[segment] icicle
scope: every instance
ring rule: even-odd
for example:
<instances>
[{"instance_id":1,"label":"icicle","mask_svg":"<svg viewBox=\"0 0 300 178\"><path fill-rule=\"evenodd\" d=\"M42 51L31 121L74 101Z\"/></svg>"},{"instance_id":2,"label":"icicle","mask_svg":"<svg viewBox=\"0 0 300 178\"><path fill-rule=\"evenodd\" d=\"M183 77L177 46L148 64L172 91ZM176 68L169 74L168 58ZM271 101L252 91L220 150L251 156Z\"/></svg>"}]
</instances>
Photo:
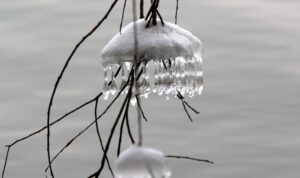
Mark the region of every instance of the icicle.
<instances>
[{"instance_id":1,"label":"icicle","mask_svg":"<svg viewBox=\"0 0 300 178\"><path fill-rule=\"evenodd\" d=\"M147 97L149 92L152 90L150 88L149 77L147 73L147 64L142 64L142 71L143 69L142 73L140 81L139 80L140 95L143 96Z\"/></svg>"},{"instance_id":2,"label":"icicle","mask_svg":"<svg viewBox=\"0 0 300 178\"><path fill-rule=\"evenodd\" d=\"M128 72L124 70L126 70L124 65L124 63L122 67L121 71L122 69L121 74L121 79L120 90L124 88L124 91L123 89L122 94L129 92L127 91L128 89L128 85L125 87L126 84L128 79Z\"/></svg>"},{"instance_id":3,"label":"icicle","mask_svg":"<svg viewBox=\"0 0 300 178\"><path fill-rule=\"evenodd\" d=\"M111 85L109 86L109 90L112 95L114 95L116 93L117 89L116 81L115 80L114 73L112 70L111 77Z\"/></svg>"},{"instance_id":4,"label":"icicle","mask_svg":"<svg viewBox=\"0 0 300 178\"><path fill-rule=\"evenodd\" d=\"M159 63L156 61L154 61L154 85L152 90L154 94L155 93L156 93L158 89L159 85L159 80L158 67Z\"/></svg>"},{"instance_id":5,"label":"icicle","mask_svg":"<svg viewBox=\"0 0 300 178\"><path fill-rule=\"evenodd\" d=\"M107 100L109 95L109 79L107 74L108 70L108 67L105 67L104 70L104 81L103 88L104 100Z\"/></svg>"}]
</instances>

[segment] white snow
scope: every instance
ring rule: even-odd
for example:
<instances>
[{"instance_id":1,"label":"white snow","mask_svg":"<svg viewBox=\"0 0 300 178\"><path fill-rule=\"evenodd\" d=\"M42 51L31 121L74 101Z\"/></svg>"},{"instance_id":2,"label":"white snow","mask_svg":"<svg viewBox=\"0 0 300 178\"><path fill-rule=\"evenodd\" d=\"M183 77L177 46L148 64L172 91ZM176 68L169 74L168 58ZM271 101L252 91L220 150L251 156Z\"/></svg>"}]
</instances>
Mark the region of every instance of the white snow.
<instances>
[{"instance_id":1,"label":"white snow","mask_svg":"<svg viewBox=\"0 0 300 178\"><path fill-rule=\"evenodd\" d=\"M115 164L116 168L115 174L116 178L168 178L171 176L171 172L168 168L164 155L161 151L152 148L133 146L132 146L127 149L121 153Z\"/></svg>"},{"instance_id":2,"label":"white snow","mask_svg":"<svg viewBox=\"0 0 300 178\"><path fill-rule=\"evenodd\" d=\"M198 58L202 56L202 44L200 40L190 32L172 23L164 21L165 25L163 27L159 20L157 25L146 28L147 21L141 19L136 22L137 26L138 42L138 53L137 57L146 60L154 60L173 59L177 57L190 58L196 57ZM116 34L108 43L103 49L101 54L103 66L110 64L119 64L125 61L133 61L134 51L133 22L122 29L121 33Z\"/></svg>"}]
</instances>

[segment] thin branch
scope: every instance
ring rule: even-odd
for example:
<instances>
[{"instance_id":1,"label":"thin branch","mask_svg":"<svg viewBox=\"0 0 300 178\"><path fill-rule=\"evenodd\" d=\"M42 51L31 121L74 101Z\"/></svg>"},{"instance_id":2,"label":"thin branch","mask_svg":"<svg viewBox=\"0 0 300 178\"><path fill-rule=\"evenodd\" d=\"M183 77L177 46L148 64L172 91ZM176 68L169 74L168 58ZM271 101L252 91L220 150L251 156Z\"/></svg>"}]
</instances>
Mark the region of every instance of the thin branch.
<instances>
[{"instance_id":1,"label":"thin branch","mask_svg":"<svg viewBox=\"0 0 300 178\"><path fill-rule=\"evenodd\" d=\"M94 173L87 178L91 178L93 177L98 178L102 171L104 167L105 160L105 156L107 155L110 145L111 140L113 136L118 123L121 115L124 109L125 104L130 101L132 90L132 86L131 86L129 90L125 99L121 107L121 109L112 127L108 140L106 144L105 150L101 161L101 165L99 169ZM133 78L132 73L130 76ZM131 81L131 85L132 85L133 81L132 83Z\"/></svg>"},{"instance_id":2,"label":"thin branch","mask_svg":"<svg viewBox=\"0 0 300 178\"><path fill-rule=\"evenodd\" d=\"M7 150L5 160L4 166L2 172L2 178L4 178L6 167L8 159L9 153L11 146L7 146Z\"/></svg>"},{"instance_id":3,"label":"thin branch","mask_svg":"<svg viewBox=\"0 0 300 178\"><path fill-rule=\"evenodd\" d=\"M144 18L144 0L140 0L140 19Z\"/></svg>"},{"instance_id":4,"label":"thin branch","mask_svg":"<svg viewBox=\"0 0 300 178\"><path fill-rule=\"evenodd\" d=\"M97 96L84 103L76 108L68 112L50 124L49 126L52 126L66 118L68 116L77 111L93 102L98 98L100 98L103 94L103 92L100 92ZM34 132L33 132L26 136L16 140L12 143L8 145L5 146L7 147L11 147L22 141L23 141L37 134L38 134L48 128L45 126L40 129ZM9 159L6 159L4 165L3 172L5 172L6 167L8 160ZM121 69L121 67L119 67L115 74L115 77L117 77ZM110 80L109 85L111 85L112 81L111 82ZM9 155L5 156L8 157Z\"/></svg>"},{"instance_id":5,"label":"thin branch","mask_svg":"<svg viewBox=\"0 0 300 178\"><path fill-rule=\"evenodd\" d=\"M204 162L212 164L215 163L211 161L206 159L200 159L186 156L182 156L172 155L166 155L165 157L169 158L184 159L196 161L200 162Z\"/></svg>"},{"instance_id":6,"label":"thin branch","mask_svg":"<svg viewBox=\"0 0 300 178\"><path fill-rule=\"evenodd\" d=\"M130 101L129 99L126 104L126 106L122 121L120 128L119 139L117 154L118 158L121 150L122 139L123 133L123 131L124 123L126 119L127 115L128 117L128 112Z\"/></svg>"},{"instance_id":7,"label":"thin branch","mask_svg":"<svg viewBox=\"0 0 300 178\"><path fill-rule=\"evenodd\" d=\"M94 28L84 36L83 37L76 45L70 54L61 71L55 83L54 88L52 92L48 107L47 114L47 157L48 163L50 166L50 173L52 178L54 178L54 173L51 164L50 145L50 116L53 102L56 91L63 75L70 61L77 50L84 41L95 32L98 28L108 16L114 7L118 0L115 0L111 5L111 6L102 19L98 22Z\"/></svg>"},{"instance_id":8,"label":"thin branch","mask_svg":"<svg viewBox=\"0 0 300 178\"><path fill-rule=\"evenodd\" d=\"M186 105L187 106L195 113L198 114L200 114L200 111L197 110L191 106L188 102L184 100L184 102Z\"/></svg>"},{"instance_id":9,"label":"thin branch","mask_svg":"<svg viewBox=\"0 0 300 178\"><path fill-rule=\"evenodd\" d=\"M121 20L119 30L120 34L121 32L123 23L125 11L127 2L127 0L124 0L124 4L123 7Z\"/></svg>"},{"instance_id":10,"label":"thin branch","mask_svg":"<svg viewBox=\"0 0 300 178\"><path fill-rule=\"evenodd\" d=\"M102 140L100 133L98 122L97 118L98 116L97 112L98 108L98 106L99 98L97 98L95 102L94 114L95 118L95 122L96 130L100 145L103 152L104 152L104 148ZM107 156L106 157L106 161L108 165L108 167L113 178L114 178L114 174L111 167L110 162Z\"/></svg>"},{"instance_id":11,"label":"thin branch","mask_svg":"<svg viewBox=\"0 0 300 178\"><path fill-rule=\"evenodd\" d=\"M137 99L138 96L136 96L137 102L138 107L141 112L142 115L145 121L147 122L148 120L145 115L140 103L140 100Z\"/></svg>"},{"instance_id":12,"label":"thin branch","mask_svg":"<svg viewBox=\"0 0 300 178\"><path fill-rule=\"evenodd\" d=\"M104 94L101 92L95 97L86 102L74 109L68 112L53 122L49 125L52 126L66 118L68 116L77 111L93 102L98 98L99 98ZM22 141L23 141L37 134L38 134L43 131L48 127L46 126L45 126L40 129L34 132L33 132L26 136L16 140L12 143L5 146L7 147L11 147ZM119 68L115 74L115 78L118 75L121 67L119 67ZM111 85L112 80L111 82L110 80L109 85ZM6 161L4 165L6 165Z\"/></svg>"},{"instance_id":13,"label":"thin branch","mask_svg":"<svg viewBox=\"0 0 300 178\"><path fill-rule=\"evenodd\" d=\"M164 21L161 15L157 9L156 11L161 21L162 25L163 27L164 25Z\"/></svg>"},{"instance_id":14,"label":"thin branch","mask_svg":"<svg viewBox=\"0 0 300 178\"><path fill-rule=\"evenodd\" d=\"M131 70L130 75L128 78L128 79L125 85L120 90L116 96L107 107L96 119L80 132L67 143L55 156L50 162L51 165L53 161L55 161L56 158L75 140L82 134L87 130L99 119L108 111L113 104L119 97L128 84L129 82L130 76L132 75L133 71L134 70ZM50 166L49 164L45 171L47 171L48 168L50 168ZM105 150L104 151L105 153Z\"/></svg>"},{"instance_id":15,"label":"thin branch","mask_svg":"<svg viewBox=\"0 0 300 178\"><path fill-rule=\"evenodd\" d=\"M179 0L176 0L176 6L175 19L175 24L177 24L178 14L179 4Z\"/></svg>"},{"instance_id":16,"label":"thin branch","mask_svg":"<svg viewBox=\"0 0 300 178\"><path fill-rule=\"evenodd\" d=\"M201 113L194 108L187 102L182 94L177 90L177 96L180 100L184 102L184 105L185 103L187 107L188 106L194 113L199 114Z\"/></svg>"},{"instance_id":17,"label":"thin branch","mask_svg":"<svg viewBox=\"0 0 300 178\"><path fill-rule=\"evenodd\" d=\"M192 118L187 110L186 106L182 98L181 100L184 110L191 122L193 122Z\"/></svg>"},{"instance_id":18,"label":"thin branch","mask_svg":"<svg viewBox=\"0 0 300 178\"><path fill-rule=\"evenodd\" d=\"M132 135L131 130L130 123L129 122L128 113L126 116L126 123L128 134L130 138L132 144L136 143L135 142L135 141Z\"/></svg>"}]
</instances>

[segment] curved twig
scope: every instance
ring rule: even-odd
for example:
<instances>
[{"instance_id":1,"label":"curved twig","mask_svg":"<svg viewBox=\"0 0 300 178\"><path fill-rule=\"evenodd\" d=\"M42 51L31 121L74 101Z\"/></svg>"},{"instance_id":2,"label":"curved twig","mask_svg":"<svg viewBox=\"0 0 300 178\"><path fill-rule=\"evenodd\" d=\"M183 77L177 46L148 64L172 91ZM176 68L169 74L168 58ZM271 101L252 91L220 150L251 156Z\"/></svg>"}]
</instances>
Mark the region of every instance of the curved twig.
<instances>
[{"instance_id":1,"label":"curved twig","mask_svg":"<svg viewBox=\"0 0 300 178\"><path fill-rule=\"evenodd\" d=\"M100 133L98 122L97 118L98 116L97 109L98 111L98 106L99 98L97 98L95 102L94 115L95 119L95 123L97 135L99 140L100 146L103 152L104 152L104 148L102 140ZM111 167L110 162L108 157L106 155L106 161L108 165L108 167L113 178L114 178L114 174Z\"/></svg>"},{"instance_id":2,"label":"curved twig","mask_svg":"<svg viewBox=\"0 0 300 178\"><path fill-rule=\"evenodd\" d=\"M54 88L52 92L48 107L47 114L47 155L48 163L50 166L50 173L52 178L54 178L54 174L53 169L51 165L50 143L50 116L53 102L55 94L61 79L70 61L77 50L86 39L93 34L104 21L108 16L114 7L118 0L115 0L111 5L109 9L104 16L96 25L93 29L84 36L83 37L76 45L70 54L61 71L55 83Z\"/></svg>"}]
</instances>

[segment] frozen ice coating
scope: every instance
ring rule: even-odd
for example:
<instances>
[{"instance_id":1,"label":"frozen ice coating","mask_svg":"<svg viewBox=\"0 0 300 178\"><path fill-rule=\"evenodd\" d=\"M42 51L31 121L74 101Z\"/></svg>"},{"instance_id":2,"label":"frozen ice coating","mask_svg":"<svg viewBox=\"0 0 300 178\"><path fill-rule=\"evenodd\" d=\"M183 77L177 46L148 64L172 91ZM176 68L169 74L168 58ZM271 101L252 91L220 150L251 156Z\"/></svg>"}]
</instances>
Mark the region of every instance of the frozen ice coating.
<instances>
[{"instance_id":1,"label":"frozen ice coating","mask_svg":"<svg viewBox=\"0 0 300 178\"><path fill-rule=\"evenodd\" d=\"M137 57L145 60L166 59L173 59L177 57L192 58L196 56L201 57L202 47L201 41L198 38L188 31L174 24L165 21L164 27L160 22L154 26L146 27L147 21L141 19L136 22L137 26L138 42L138 53ZM126 61L133 61L134 51L133 23L133 22L123 28L121 33L116 34L108 43L103 49L101 54L103 66L110 64L120 64Z\"/></svg>"},{"instance_id":2,"label":"frozen ice coating","mask_svg":"<svg viewBox=\"0 0 300 178\"><path fill-rule=\"evenodd\" d=\"M165 96L167 100L172 95L176 97L179 91L182 96L186 94L192 98L195 94L201 94L203 89L202 68L202 43L198 38L188 31L172 23L166 22L165 21L163 26L158 19L157 25L146 27L147 21L141 19L136 22L137 28L138 50L137 59L142 61L140 68L144 69L138 81L140 96L148 97L149 93L154 93ZM103 89L104 95L104 99L108 99L109 95L114 95L118 89L122 89L126 82L130 72L134 56L134 46L133 23L130 23L119 33L114 36L103 49L101 55L104 68L104 84ZM113 76L116 66L121 66L122 68L120 85ZM124 91L128 90L128 86Z\"/></svg>"},{"instance_id":3,"label":"frozen ice coating","mask_svg":"<svg viewBox=\"0 0 300 178\"><path fill-rule=\"evenodd\" d=\"M152 148L148 148L143 146L142 147L136 146L132 146L127 149L121 153L115 164L116 168L115 169L115 174L116 178L168 178L172 175L167 165L164 154L160 151Z\"/></svg>"}]
</instances>

